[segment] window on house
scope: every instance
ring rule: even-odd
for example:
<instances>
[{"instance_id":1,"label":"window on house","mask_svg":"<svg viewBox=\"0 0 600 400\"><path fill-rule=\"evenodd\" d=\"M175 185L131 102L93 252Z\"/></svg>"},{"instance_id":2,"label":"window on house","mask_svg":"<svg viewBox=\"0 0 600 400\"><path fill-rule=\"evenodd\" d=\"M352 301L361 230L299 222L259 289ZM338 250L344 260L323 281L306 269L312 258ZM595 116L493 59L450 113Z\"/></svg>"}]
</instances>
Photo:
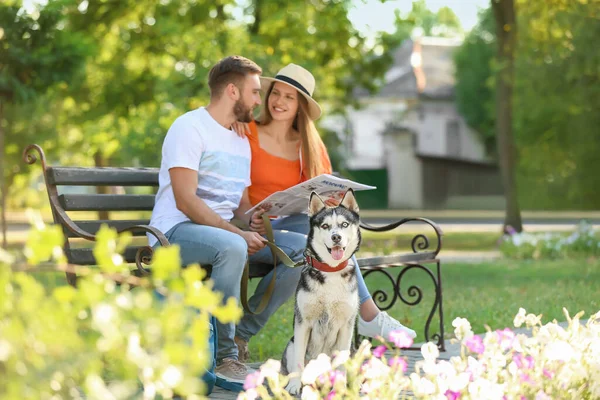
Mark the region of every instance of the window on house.
<instances>
[{"instance_id":1,"label":"window on house","mask_svg":"<svg viewBox=\"0 0 600 400\"><path fill-rule=\"evenodd\" d=\"M460 146L460 126L458 120L448 120L446 123L446 151L448 156L459 157L461 149Z\"/></svg>"}]
</instances>

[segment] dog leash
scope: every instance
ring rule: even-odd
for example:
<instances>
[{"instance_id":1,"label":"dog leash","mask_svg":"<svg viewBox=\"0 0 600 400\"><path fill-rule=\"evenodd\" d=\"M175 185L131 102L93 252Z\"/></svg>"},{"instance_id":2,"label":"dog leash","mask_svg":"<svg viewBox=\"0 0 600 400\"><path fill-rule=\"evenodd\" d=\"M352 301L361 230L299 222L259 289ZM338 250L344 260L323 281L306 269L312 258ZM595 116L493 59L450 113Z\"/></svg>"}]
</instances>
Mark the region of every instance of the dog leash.
<instances>
[{"instance_id":1,"label":"dog leash","mask_svg":"<svg viewBox=\"0 0 600 400\"><path fill-rule=\"evenodd\" d=\"M285 252L278 247L275 242L272 225L270 220L266 214L262 214L262 219L265 225L267 241L265 243L271 250L273 258L273 274L268 286L258 305L255 310L251 310L248 301L249 264L249 259L247 258L242 277L240 291L240 300L245 311L250 314L253 315L261 314L265 309L269 303L275 288L277 259L279 258L284 265L291 268L295 268L305 264L304 260L294 263Z\"/></svg>"}]
</instances>

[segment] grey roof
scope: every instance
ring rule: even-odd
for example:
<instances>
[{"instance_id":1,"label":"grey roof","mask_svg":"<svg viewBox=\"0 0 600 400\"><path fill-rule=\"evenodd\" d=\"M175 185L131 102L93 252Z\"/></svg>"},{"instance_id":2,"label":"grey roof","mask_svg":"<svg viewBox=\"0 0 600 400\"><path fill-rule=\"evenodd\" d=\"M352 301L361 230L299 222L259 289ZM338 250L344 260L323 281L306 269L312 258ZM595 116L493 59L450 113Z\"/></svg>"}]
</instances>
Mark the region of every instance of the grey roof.
<instances>
[{"instance_id":1,"label":"grey roof","mask_svg":"<svg viewBox=\"0 0 600 400\"><path fill-rule=\"evenodd\" d=\"M454 76L453 52L460 44L462 40L456 39L422 37L414 40L410 39L404 41L399 47L395 49L393 54L394 62L390 69L386 72L385 79L386 83L378 93L371 95L363 87L355 90L354 95L358 98L412 98L421 97L435 99L450 99L453 95L453 89L455 81ZM415 71L418 67L419 51L421 60L422 70L425 78L423 90L419 93ZM411 60L414 56L417 67L413 67Z\"/></svg>"}]
</instances>

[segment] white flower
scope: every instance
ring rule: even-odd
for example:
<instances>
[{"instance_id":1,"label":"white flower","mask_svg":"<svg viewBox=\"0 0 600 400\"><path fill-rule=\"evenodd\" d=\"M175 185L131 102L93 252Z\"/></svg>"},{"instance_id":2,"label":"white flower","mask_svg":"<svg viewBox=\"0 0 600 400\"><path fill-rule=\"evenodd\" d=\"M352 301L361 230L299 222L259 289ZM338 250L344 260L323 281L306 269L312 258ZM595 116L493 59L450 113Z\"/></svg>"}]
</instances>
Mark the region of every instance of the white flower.
<instances>
[{"instance_id":1,"label":"white flower","mask_svg":"<svg viewBox=\"0 0 600 400\"><path fill-rule=\"evenodd\" d=\"M419 377L416 373L412 373L410 376L413 391L414 391L415 395L420 396L427 396L435 393L436 389L435 384L426 378L422 377Z\"/></svg>"},{"instance_id":2,"label":"white flower","mask_svg":"<svg viewBox=\"0 0 600 400\"><path fill-rule=\"evenodd\" d=\"M539 325L541 325L541 315L537 316L533 314L528 314L525 318L525 322L527 327L531 327Z\"/></svg>"},{"instance_id":3,"label":"white flower","mask_svg":"<svg viewBox=\"0 0 600 400\"><path fill-rule=\"evenodd\" d=\"M457 339L461 340L468 337L472 336L473 334L470 323L467 319L458 317L453 320L452 325L455 329L454 332Z\"/></svg>"},{"instance_id":4,"label":"white flower","mask_svg":"<svg viewBox=\"0 0 600 400\"><path fill-rule=\"evenodd\" d=\"M165 370L161 376L162 380L166 385L168 387L174 387L181 382L183 376L180 370L176 367L170 364Z\"/></svg>"},{"instance_id":5,"label":"white flower","mask_svg":"<svg viewBox=\"0 0 600 400\"><path fill-rule=\"evenodd\" d=\"M485 367L477 360L471 356L469 356L467 360L467 364L468 364L466 371L466 372L471 374L472 378L475 379L479 378L485 371Z\"/></svg>"},{"instance_id":6,"label":"white flower","mask_svg":"<svg viewBox=\"0 0 600 400\"><path fill-rule=\"evenodd\" d=\"M453 379L449 379L448 382L449 386L449 390L456 392L461 392L466 388L469 383L469 381L470 377L468 373L462 372L460 374L456 375Z\"/></svg>"},{"instance_id":7,"label":"white flower","mask_svg":"<svg viewBox=\"0 0 600 400\"><path fill-rule=\"evenodd\" d=\"M514 326L518 328L519 327L525 322L526 310L522 308L519 308L518 314L515 317L513 322Z\"/></svg>"},{"instance_id":8,"label":"white flower","mask_svg":"<svg viewBox=\"0 0 600 400\"><path fill-rule=\"evenodd\" d=\"M348 350L344 350L339 352L335 355L335 356L332 363L332 368L336 368L344 364L349 360L350 356L350 352Z\"/></svg>"},{"instance_id":9,"label":"white flower","mask_svg":"<svg viewBox=\"0 0 600 400\"><path fill-rule=\"evenodd\" d=\"M281 366L281 362L278 360L268 359L260 368L261 375L265 378L278 379Z\"/></svg>"},{"instance_id":10,"label":"white flower","mask_svg":"<svg viewBox=\"0 0 600 400\"><path fill-rule=\"evenodd\" d=\"M439 356L439 350L437 346L433 343L429 342L424 344L421 348L421 352L425 360L430 361L435 361Z\"/></svg>"},{"instance_id":11,"label":"white flower","mask_svg":"<svg viewBox=\"0 0 600 400\"><path fill-rule=\"evenodd\" d=\"M570 361L573 357L573 348L568 342L562 341L556 341L548 344L544 350L544 357L551 361Z\"/></svg>"},{"instance_id":12,"label":"white flower","mask_svg":"<svg viewBox=\"0 0 600 400\"><path fill-rule=\"evenodd\" d=\"M365 379L370 380L381 378L385 378L385 376L389 374L390 368L379 359L377 358L371 358L368 363L364 367L364 371L363 375Z\"/></svg>"},{"instance_id":13,"label":"white flower","mask_svg":"<svg viewBox=\"0 0 600 400\"><path fill-rule=\"evenodd\" d=\"M315 383L316 378L332 369L331 361L330 357L325 354L321 353L316 359L310 361L302 373L301 380L303 384L308 385Z\"/></svg>"},{"instance_id":14,"label":"white flower","mask_svg":"<svg viewBox=\"0 0 600 400\"><path fill-rule=\"evenodd\" d=\"M318 391L312 387L310 386L304 386L302 390L301 400L319 400L321 397Z\"/></svg>"},{"instance_id":15,"label":"white flower","mask_svg":"<svg viewBox=\"0 0 600 400\"><path fill-rule=\"evenodd\" d=\"M469 393L473 399L488 400L502 400L504 396L504 385L493 383L487 379L481 378L472 382L468 387Z\"/></svg>"}]
</instances>

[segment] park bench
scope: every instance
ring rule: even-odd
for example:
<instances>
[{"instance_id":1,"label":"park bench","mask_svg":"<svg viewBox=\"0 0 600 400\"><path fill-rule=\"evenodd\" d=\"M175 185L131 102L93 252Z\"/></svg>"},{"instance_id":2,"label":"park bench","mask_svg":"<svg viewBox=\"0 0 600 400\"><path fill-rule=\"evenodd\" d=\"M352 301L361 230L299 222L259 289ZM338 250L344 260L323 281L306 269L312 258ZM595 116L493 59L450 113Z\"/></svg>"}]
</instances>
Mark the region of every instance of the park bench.
<instances>
[{"instance_id":1,"label":"park bench","mask_svg":"<svg viewBox=\"0 0 600 400\"><path fill-rule=\"evenodd\" d=\"M42 147L34 144L24 148L23 156L25 163L32 164L40 160L54 222L61 226L66 238L63 249L69 263L75 265L95 265L92 249L72 246L72 240L94 241L96 233L103 223L114 228L119 232L130 231L134 236L154 235L162 245L168 246L169 242L161 232L148 225L149 220L121 220L117 219L73 220L68 213L84 211L92 212L153 211L155 192L158 187L159 168L78 167L48 166ZM444 352L444 335L442 297L441 263L437 256L442 246L442 230L433 222L424 218L406 218L391 224L377 227L361 222L361 229L376 232L390 231L402 225L420 223L433 230L435 242L431 242L426 234L420 233L413 237L410 244L411 250L403 254L358 258L359 267L365 278L373 274L383 274L391 287L391 295L379 288L372 292L373 299L381 310L389 310L399 302L409 306L420 304L424 296L422 288L415 285L409 286L405 295L401 287L402 278L411 270L423 271L433 285L432 306L424 327L424 339L435 343ZM146 275L152 258L152 248L145 243L129 246L123 255L125 261L136 266L136 275ZM70 194L60 189L67 186L106 187L147 187L149 194L114 193L110 194ZM271 264L257 264L250 267L250 278L263 277L273 268ZM75 273L66 272L68 284L76 285ZM355 334L355 343L359 343L360 337ZM438 332L432 334L429 330L438 328ZM422 333L418 332L419 338L423 339ZM210 274L210 266L202 266L207 268Z\"/></svg>"}]
</instances>

